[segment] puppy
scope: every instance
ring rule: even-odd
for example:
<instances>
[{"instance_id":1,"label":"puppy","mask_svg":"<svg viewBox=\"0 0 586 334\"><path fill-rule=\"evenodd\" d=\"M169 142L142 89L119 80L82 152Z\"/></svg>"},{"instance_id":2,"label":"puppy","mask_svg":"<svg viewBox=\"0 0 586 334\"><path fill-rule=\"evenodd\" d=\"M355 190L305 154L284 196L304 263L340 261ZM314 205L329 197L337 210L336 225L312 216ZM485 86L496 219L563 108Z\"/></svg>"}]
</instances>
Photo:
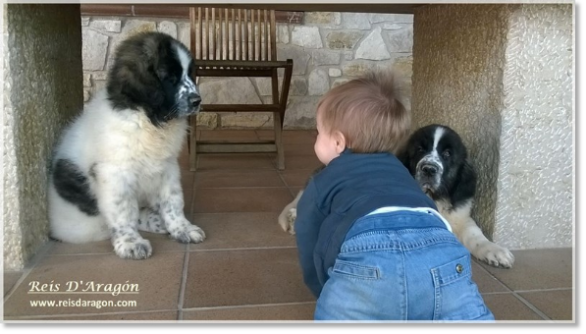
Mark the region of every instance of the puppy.
<instances>
[{"instance_id":1,"label":"puppy","mask_svg":"<svg viewBox=\"0 0 586 334\"><path fill-rule=\"evenodd\" d=\"M100 92L87 104L79 117L65 129L55 149L48 190L50 227L51 237L64 242L81 243L110 239L119 258L144 259L152 255L151 243L139 234L138 230L156 233L168 233L174 239L183 243L200 242L206 238L204 232L186 219L183 212L184 202L180 179L180 171L177 159L188 128L187 117L199 112L201 101L198 89L192 77L193 60L187 48L171 36L161 33L148 32L136 35L122 42L116 51L113 65L108 74L106 89Z\"/></svg>"},{"instance_id":2,"label":"puppy","mask_svg":"<svg viewBox=\"0 0 586 334\"><path fill-rule=\"evenodd\" d=\"M468 250L478 259L496 267L511 268L514 262L514 256L510 251L488 240L470 215L475 198L477 177L476 173L468 159L467 150L460 137L453 129L442 125L432 124L419 129L412 134L403 150L398 156L428 196L433 199L440 213L450 224L455 234Z\"/></svg>"},{"instance_id":3,"label":"puppy","mask_svg":"<svg viewBox=\"0 0 586 334\"><path fill-rule=\"evenodd\" d=\"M431 125L422 128L414 132L398 156L428 196L433 199L440 213L450 224L454 233L469 251L478 259L496 267L511 268L514 262L514 256L510 251L488 240L470 215L476 189L476 174L467 157L467 151L459 135L447 126ZM303 193L302 189L292 202L287 205L278 217L278 222L284 231L295 234L294 228L297 204ZM322 166L314 171L312 176L326 167Z\"/></svg>"}]
</instances>

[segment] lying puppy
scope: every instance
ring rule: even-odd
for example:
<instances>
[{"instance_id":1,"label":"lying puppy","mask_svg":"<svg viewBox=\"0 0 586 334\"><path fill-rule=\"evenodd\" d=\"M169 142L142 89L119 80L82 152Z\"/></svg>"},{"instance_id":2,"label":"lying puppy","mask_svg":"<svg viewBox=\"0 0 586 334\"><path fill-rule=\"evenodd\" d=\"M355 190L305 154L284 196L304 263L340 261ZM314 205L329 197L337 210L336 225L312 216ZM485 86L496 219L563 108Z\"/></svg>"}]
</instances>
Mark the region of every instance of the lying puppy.
<instances>
[{"instance_id":1,"label":"lying puppy","mask_svg":"<svg viewBox=\"0 0 586 334\"><path fill-rule=\"evenodd\" d=\"M426 194L434 200L440 213L450 224L454 233L469 251L478 259L496 267L511 268L514 262L514 256L510 251L488 240L470 215L476 189L476 173L468 161L466 148L458 134L448 127L439 125L429 125L418 130L410 137L403 151L397 156L409 170ZM278 220L281 227L289 233L294 234L294 223L296 216L296 206L304 190L301 190L293 201L286 206L279 216ZM314 174L325 167L321 166Z\"/></svg>"},{"instance_id":2,"label":"lying puppy","mask_svg":"<svg viewBox=\"0 0 586 334\"><path fill-rule=\"evenodd\" d=\"M196 84L191 77L193 60L187 48L177 40L166 34L150 32L140 34L123 41L117 49L113 65L108 74L106 89L98 93L85 107L82 113L64 132L55 150L49 185L49 212L51 237L65 242L80 243L111 239L116 254L121 258L138 259L148 258L152 253L151 243L139 235L138 230L156 233L169 233L172 238L184 243L204 241L205 232L185 219L183 195L180 180L180 171L177 159L188 128L187 117L199 112L201 100Z\"/></svg>"}]
</instances>

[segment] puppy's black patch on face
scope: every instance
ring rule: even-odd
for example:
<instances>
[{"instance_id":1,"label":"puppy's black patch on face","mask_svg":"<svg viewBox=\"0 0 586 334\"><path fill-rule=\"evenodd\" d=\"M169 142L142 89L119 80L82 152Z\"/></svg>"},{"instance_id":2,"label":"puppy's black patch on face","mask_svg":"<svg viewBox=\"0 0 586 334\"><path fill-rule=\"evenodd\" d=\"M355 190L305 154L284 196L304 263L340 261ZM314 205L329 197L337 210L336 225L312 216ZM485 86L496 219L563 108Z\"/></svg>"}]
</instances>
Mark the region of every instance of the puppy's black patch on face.
<instances>
[{"instance_id":1,"label":"puppy's black patch on face","mask_svg":"<svg viewBox=\"0 0 586 334\"><path fill-rule=\"evenodd\" d=\"M97 216L99 212L96 199L90 190L87 178L81 171L78 166L71 161L66 159L59 159L56 163L53 174L53 180L57 193L63 198L78 207L83 212L90 216Z\"/></svg>"},{"instance_id":2,"label":"puppy's black patch on face","mask_svg":"<svg viewBox=\"0 0 586 334\"><path fill-rule=\"evenodd\" d=\"M452 129L446 126L436 124L432 124L419 129L412 134L402 151L398 156L403 163L422 188L424 192L434 200L449 200L455 207L474 196L476 184L476 173L468 161L467 150L458 134ZM438 128L442 129L440 137L438 134Z\"/></svg>"},{"instance_id":3,"label":"puppy's black patch on face","mask_svg":"<svg viewBox=\"0 0 586 334\"><path fill-rule=\"evenodd\" d=\"M162 33L149 32L134 36L122 42L117 49L114 64L108 74L107 90L109 99L114 109L120 110L127 109L138 110L143 109L147 116L154 125L159 126L173 119L190 115L198 112L201 99L192 77L193 61L188 49L182 44L170 36Z\"/></svg>"}]
</instances>

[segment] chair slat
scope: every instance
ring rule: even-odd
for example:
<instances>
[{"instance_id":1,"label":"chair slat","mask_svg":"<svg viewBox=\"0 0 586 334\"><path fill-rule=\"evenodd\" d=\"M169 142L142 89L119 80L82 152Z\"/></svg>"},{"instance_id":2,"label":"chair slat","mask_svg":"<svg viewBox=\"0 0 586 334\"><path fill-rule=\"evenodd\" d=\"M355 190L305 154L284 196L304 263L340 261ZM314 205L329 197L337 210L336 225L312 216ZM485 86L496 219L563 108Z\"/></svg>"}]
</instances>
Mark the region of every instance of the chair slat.
<instances>
[{"instance_id":1,"label":"chair slat","mask_svg":"<svg viewBox=\"0 0 586 334\"><path fill-rule=\"evenodd\" d=\"M244 60L249 60L249 55L248 57L249 51L248 31L248 12L246 9L244 12L244 27L243 25L244 31L244 48L245 46L244 55Z\"/></svg>"},{"instance_id":2,"label":"chair slat","mask_svg":"<svg viewBox=\"0 0 586 334\"><path fill-rule=\"evenodd\" d=\"M235 10L231 8L231 18L232 16L231 25L232 45L229 59L231 60L235 60L235 55L237 43L235 30L236 28L236 21Z\"/></svg>"},{"instance_id":3,"label":"chair slat","mask_svg":"<svg viewBox=\"0 0 586 334\"><path fill-rule=\"evenodd\" d=\"M208 8L205 8L205 29L204 27L205 35L204 33L205 39L205 44L202 40L202 45L205 45L205 58L203 59L210 59L209 56L209 51L210 47L209 44L210 40L209 35L209 12Z\"/></svg>"},{"instance_id":4,"label":"chair slat","mask_svg":"<svg viewBox=\"0 0 586 334\"><path fill-rule=\"evenodd\" d=\"M276 39L276 31L277 27L275 17L275 12L271 10L270 15L270 31L271 35L270 39L271 39L270 43L271 53L271 58L268 60L275 61L277 60Z\"/></svg>"},{"instance_id":5,"label":"chair slat","mask_svg":"<svg viewBox=\"0 0 586 334\"><path fill-rule=\"evenodd\" d=\"M215 32L218 39L218 49L215 53L217 59L223 59L222 56L222 52L225 50L222 48L224 45L224 32L222 29L222 10L218 8L218 27L216 28L215 24L214 27L214 32Z\"/></svg>"},{"instance_id":6,"label":"chair slat","mask_svg":"<svg viewBox=\"0 0 586 334\"><path fill-rule=\"evenodd\" d=\"M196 49L197 41L195 40L196 34L196 25L193 23L197 21L196 20L195 16L196 10L195 8L191 7L189 12L190 18L190 49L193 54L196 54Z\"/></svg>"},{"instance_id":7,"label":"chair slat","mask_svg":"<svg viewBox=\"0 0 586 334\"><path fill-rule=\"evenodd\" d=\"M202 23L203 19L202 14L202 8L198 8L198 14L197 12L198 18L198 36L199 40L197 41L198 43L198 48L197 58L202 60L203 56L203 50L202 52L203 46L203 30Z\"/></svg>"}]
</instances>

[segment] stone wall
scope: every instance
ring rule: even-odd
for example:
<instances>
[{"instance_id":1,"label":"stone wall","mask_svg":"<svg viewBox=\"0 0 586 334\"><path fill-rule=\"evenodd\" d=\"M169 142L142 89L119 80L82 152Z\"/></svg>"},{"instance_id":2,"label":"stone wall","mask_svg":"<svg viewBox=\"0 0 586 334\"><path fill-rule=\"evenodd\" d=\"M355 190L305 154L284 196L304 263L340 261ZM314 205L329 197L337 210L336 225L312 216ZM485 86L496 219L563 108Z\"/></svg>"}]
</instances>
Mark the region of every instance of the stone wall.
<instances>
[{"instance_id":1,"label":"stone wall","mask_svg":"<svg viewBox=\"0 0 586 334\"><path fill-rule=\"evenodd\" d=\"M294 68L284 125L286 129L306 129L315 127L315 107L321 95L331 88L362 74L367 70L378 66L387 68L394 67L401 80L401 99L410 108L410 85L412 57L412 27L413 15L316 12L306 12L303 24L277 23L277 51L279 60L294 59ZM168 33L190 47L189 20L146 18L105 17L82 17L84 82L84 97L86 101L99 89L105 86L107 69L112 65L112 59L116 45L129 36L142 31L159 31ZM270 78L202 78L199 83L204 103L271 103ZM201 113L198 119L198 125L210 128L255 128L272 127L272 113Z\"/></svg>"},{"instance_id":2,"label":"stone wall","mask_svg":"<svg viewBox=\"0 0 586 334\"><path fill-rule=\"evenodd\" d=\"M459 132L469 149L470 155L479 175L476 203L473 215L485 233L495 241L513 249L571 247L573 236L572 206L573 200L573 109L573 52L572 4L481 5L428 5L416 9L414 26L413 105L413 127L434 123L447 124Z\"/></svg>"},{"instance_id":3,"label":"stone wall","mask_svg":"<svg viewBox=\"0 0 586 334\"><path fill-rule=\"evenodd\" d=\"M79 5L29 5L9 4L4 6L3 45L4 84L3 129L3 178L4 266L4 270L20 270L48 238L47 191L49 168L53 147L64 125L81 110L83 103L82 90L79 84L82 80L81 37Z\"/></svg>"}]
</instances>

